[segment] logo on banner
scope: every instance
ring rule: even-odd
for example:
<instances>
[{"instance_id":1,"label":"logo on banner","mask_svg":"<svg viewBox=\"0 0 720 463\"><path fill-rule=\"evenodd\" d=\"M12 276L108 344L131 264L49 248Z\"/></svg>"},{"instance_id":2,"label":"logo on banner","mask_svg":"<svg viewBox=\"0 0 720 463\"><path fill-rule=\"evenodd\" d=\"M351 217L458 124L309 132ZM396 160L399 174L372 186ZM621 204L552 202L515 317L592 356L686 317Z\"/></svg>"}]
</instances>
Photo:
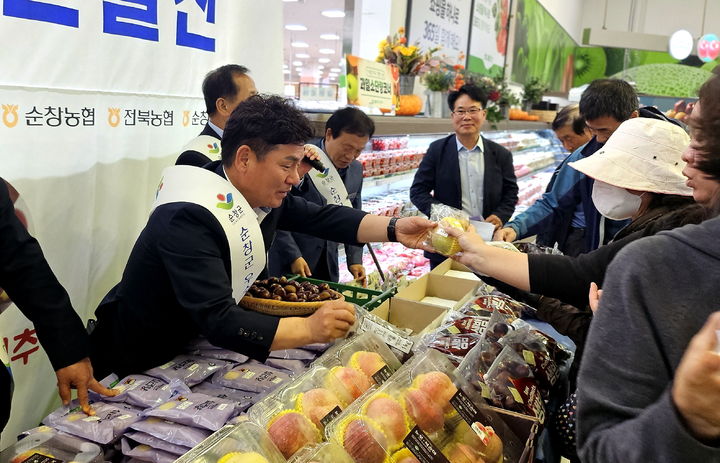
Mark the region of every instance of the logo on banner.
<instances>
[{"instance_id":1,"label":"logo on banner","mask_svg":"<svg viewBox=\"0 0 720 463\"><path fill-rule=\"evenodd\" d=\"M206 146L210 149L209 152L211 154L218 154L220 151L220 149L217 143L211 143L213 144L209 144Z\"/></svg>"},{"instance_id":2,"label":"logo on banner","mask_svg":"<svg viewBox=\"0 0 720 463\"><path fill-rule=\"evenodd\" d=\"M9 128L15 127L17 124L19 119L17 111L18 111L18 105L10 105L2 104L3 113L2 118L5 125Z\"/></svg>"},{"instance_id":3,"label":"logo on banner","mask_svg":"<svg viewBox=\"0 0 720 463\"><path fill-rule=\"evenodd\" d=\"M190 122L190 111L183 111L183 116L182 125L185 127L187 127Z\"/></svg>"},{"instance_id":4,"label":"logo on banner","mask_svg":"<svg viewBox=\"0 0 720 463\"><path fill-rule=\"evenodd\" d=\"M234 204L232 193L228 193L227 195L219 194L218 193L217 198L220 202L217 203L217 207L221 209L228 210L232 209Z\"/></svg>"},{"instance_id":5,"label":"logo on banner","mask_svg":"<svg viewBox=\"0 0 720 463\"><path fill-rule=\"evenodd\" d=\"M108 108L108 124L112 127L117 127L120 123L120 108Z\"/></svg>"},{"instance_id":6,"label":"logo on banner","mask_svg":"<svg viewBox=\"0 0 720 463\"><path fill-rule=\"evenodd\" d=\"M316 177L321 178L326 178L329 174L329 169L330 168L326 167L323 172L315 174Z\"/></svg>"}]
</instances>

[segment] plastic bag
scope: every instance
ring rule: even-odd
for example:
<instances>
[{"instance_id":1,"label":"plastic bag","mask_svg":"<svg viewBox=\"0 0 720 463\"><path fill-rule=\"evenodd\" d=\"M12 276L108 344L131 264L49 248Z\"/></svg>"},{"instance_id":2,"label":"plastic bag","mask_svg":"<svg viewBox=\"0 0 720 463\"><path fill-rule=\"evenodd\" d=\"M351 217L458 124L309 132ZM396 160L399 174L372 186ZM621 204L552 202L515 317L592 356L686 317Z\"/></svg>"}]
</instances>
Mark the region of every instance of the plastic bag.
<instances>
[{"instance_id":1,"label":"plastic bag","mask_svg":"<svg viewBox=\"0 0 720 463\"><path fill-rule=\"evenodd\" d=\"M173 444L193 448L205 439L210 436L211 432L207 430L186 426L180 424L154 417L151 417L144 420L133 423L129 428L146 433Z\"/></svg>"},{"instance_id":2,"label":"plastic bag","mask_svg":"<svg viewBox=\"0 0 720 463\"><path fill-rule=\"evenodd\" d=\"M199 349L189 353L201 357L227 361L240 364L245 363L249 360L249 357L234 351L225 349L214 348L212 349Z\"/></svg>"},{"instance_id":3,"label":"plastic bag","mask_svg":"<svg viewBox=\"0 0 720 463\"><path fill-rule=\"evenodd\" d=\"M521 252L528 254L544 254L559 255L563 255L563 253L557 249L539 245L534 243L524 242L517 242L512 244Z\"/></svg>"},{"instance_id":4,"label":"plastic bag","mask_svg":"<svg viewBox=\"0 0 720 463\"><path fill-rule=\"evenodd\" d=\"M285 359L292 360L297 360L312 361L317 357L316 353L303 349L287 349L274 351L270 351L269 358Z\"/></svg>"},{"instance_id":5,"label":"plastic bag","mask_svg":"<svg viewBox=\"0 0 720 463\"><path fill-rule=\"evenodd\" d=\"M540 422L544 422L544 406L538 385L528 364L511 347L505 346L483 378L490 389L491 403L498 407L536 417Z\"/></svg>"},{"instance_id":6,"label":"plastic bag","mask_svg":"<svg viewBox=\"0 0 720 463\"><path fill-rule=\"evenodd\" d=\"M261 364L247 363L249 364L240 365L228 370L224 369L215 373L211 381L214 384L240 390L254 392L269 392L290 379L290 375L279 370Z\"/></svg>"},{"instance_id":7,"label":"plastic bag","mask_svg":"<svg viewBox=\"0 0 720 463\"><path fill-rule=\"evenodd\" d=\"M199 427L215 431L221 428L235 413L235 406L233 401L210 396L200 393L180 394L167 401L149 410L145 411L145 415L164 419L189 426Z\"/></svg>"},{"instance_id":8,"label":"plastic bag","mask_svg":"<svg viewBox=\"0 0 720 463\"><path fill-rule=\"evenodd\" d=\"M186 453L191 449L189 447L173 444L162 439L157 438L149 434L138 431L130 431L125 433L125 437L129 438L138 443L147 445L154 448L179 456Z\"/></svg>"},{"instance_id":9,"label":"plastic bag","mask_svg":"<svg viewBox=\"0 0 720 463\"><path fill-rule=\"evenodd\" d=\"M172 360L164 364L146 371L145 374L159 378L169 383L174 379L180 380L188 386L191 387L201 382L208 377L228 364L229 363L221 360L211 359L195 356L181 355L176 357Z\"/></svg>"},{"instance_id":10,"label":"plastic bag","mask_svg":"<svg viewBox=\"0 0 720 463\"><path fill-rule=\"evenodd\" d=\"M505 335L499 342L504 346L511 346L530 366L534 375L545 395L547 397L551 388L555 385L559 377L559 371L558 366L551 357L546 346L540 336L531 330L529 326L524 326Z\"/></svg>"},{"instance_id":11,"label":"plastic bag","mask_svg":"<svg viewBox=\"0 0 720 463\"><path fill-rule=\"evenodd\" d=\"M131 425L140 419L141 411L133 406L122 403L111 404L107 403L90 401L95 413L92 417L87 415L81 409L78 401L74 399L69 406L60 408L49 415L43 420L43 424L50 426L58 430L101 444L107 444L117 439Z\"/></svg>"},{"instance_id":12,"label":"plastic bag","mask_svg":"<svg viewBox=\"0 0 720 463\"><path fill-rule=\"evenodd\" d=\"M175 381L172 386L158 378L137 374L129 375L118 381L117 375L112 374L101 381L102 385L121 391L119 394L113 397L102 397L102 400L98 394L91 393L100 400L111 402L124 402L143 409L153 407L170 399L175 391L180 390L186 392L190 392L185 385L179 381Z\"/></svg>"},{"instance_id":13,"label":"plastic bag","mask_svg":"<svg viewBox=\"0 0 720 463\"><path fill-rule=\"evenodd\" d=\"M236 413L240 413L245 412L248 408L261 399L265 395L262 393L258 393L233 389L221 386L208 382L204 382L192 388L192 392L201 393L210 396L233 401L235 404Z\"/></svg>"},{"instance_id":14,"label":"plastic bag","mask_svg":"<svg viewBox=\"0 0 720 463\"><path fill-rule=\"evenodd\" d=\"M284 359L274 358L268 358L265 363L265 365L282 370L286 370L292 374L297 375L302 373L308 368L305 362L301 360Z\"/></svg>"},{"instance_id":15,"label":"plastic bag","mask_svg":"<svg viewBox=\"0 0 720 463\"><path fill-rule=\"evenodd\" d=\"M456 239L449 236L444 228L455 228L463 231L467 230L469 223L469 218L468 214L462 211L446 205L436 203L431 205L431 211L430 220L438 223L438 226L429 232L426 239L426 244L432 247L436 253L446 256L451 256L463 250Z\"/></svg>"},{"instance_id":16,"label":"plastic bag","mask_svg":"<svg viewBox=\"0 0 720 463\"><path fill-rule=\"evenodd\" d=\"M143 461L154 463L172 463L177 459L177 455L157 449L145 444L138 444L132 443L127 438L123 438L121 442L121 453L127 457L136 458Z\"/></svg>"}]
</instances>

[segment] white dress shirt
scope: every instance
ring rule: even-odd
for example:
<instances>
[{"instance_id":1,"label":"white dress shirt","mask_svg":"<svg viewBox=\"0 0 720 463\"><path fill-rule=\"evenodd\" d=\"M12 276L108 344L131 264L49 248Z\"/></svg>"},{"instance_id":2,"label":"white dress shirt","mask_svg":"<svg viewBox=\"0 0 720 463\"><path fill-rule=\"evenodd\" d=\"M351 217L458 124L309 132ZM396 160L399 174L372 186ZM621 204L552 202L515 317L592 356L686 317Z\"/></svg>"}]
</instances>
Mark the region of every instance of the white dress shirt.
<instances>
[{"instance_id":1,"label":"white dress shirt","mask_svg":"<svg viewBox=\"0 0 720 463\"><path fill-rule=\"evenodd\" d=\"M462 201L462 208L464 212L468 213L470 217L478 220L483 218L483 199L484 167L483 146L482 137L479 136L475 146L469 150L456 138L460 173Z\"/></svg>"}]
</instances>

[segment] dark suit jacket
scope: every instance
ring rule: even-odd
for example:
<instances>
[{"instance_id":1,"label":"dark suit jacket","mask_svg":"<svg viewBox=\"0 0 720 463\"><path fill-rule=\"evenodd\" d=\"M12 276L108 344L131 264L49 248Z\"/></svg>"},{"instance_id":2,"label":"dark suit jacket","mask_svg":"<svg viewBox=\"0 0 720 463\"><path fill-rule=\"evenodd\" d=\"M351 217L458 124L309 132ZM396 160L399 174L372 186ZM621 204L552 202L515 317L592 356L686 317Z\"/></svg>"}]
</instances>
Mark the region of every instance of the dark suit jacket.
<instances>
[{"instance_id":1,"label":"dark suit jacket","mask_svg":"<svg viewBox=\"0 0 720 463\"><path fill-rule=\"evenodd\" d=\"M134 246L120 282L104 298L96 312L97 326L91 335L93 364L100 377L111 371L123 376L131 372L138 372L166 362L183 351L188 342L199 335L205 336L215 345L236 351L262 361L266 358L277 328L279 318L240 308L232 296L230 251L225 233L216 218L203 207L192 203L169 203L154 210ZM271 211L261 223L264 239L268 244L276 228L293 231L301 230L335 241L351 241L356 238L358 226L365 214L353 209L334 206L321 207L289 194L280 207ZM205 167L223 177L220 160Z\"/></svg>"},{"instance_id":2,"label":"dark suit jacket","mask_svg":"<svg viewBox=\"0 0 720 463\"><path fill-rule=\"evenodd\" d=\"M89 352L88 338L83 322L74 310L68 295L51 270L36 239L29 234L16 215L4 181L0 178L0 285L25 316L33 323L38 338L46 352L55 370L68 366L88 356Z\"/></svg>"},{"instance_id":3,"label":"dark suit jacket","mask_svg":"<svg viewBox=\"0 0 720 463\"><path fill-rule=\"evenodd\" d=\"M454 134L436 141L431 144L419 167L410 190L410 200L420 211L429 216L432 203L446 204L458 209L462 209L461 183L456 137ZM484 151L483 216L497 215L504 224L513 213L517 202L518 189L511 154L506 148L482 137Z\"/></svg>"},{"instance_id":4,"label":"dark suit jacket","mask_svg":"<svg viewBox=\"0 0 720 463\"><path fill-rule=\"evenodd\" d=\"M188 165L202 167L213 161L212 160L200 152L193 150L187 150L182 152L176 161L175 165ZM213 128L207 123L203 130L198 136L207 135L216 138L220 142L220 138Z\"/></svg>"},{"instance_id":5,"label":"dark suit jacket","mask_svg":"<svg viewBox=\"0 0 720 463\"><path fill-rule=\"evenodd\" d=\"M317 268L321 257L325 257L325 264L331 280L337 282L339 278L338 255L338 243L321 239L304 233L279 231L276 236L268 255L268 270L270 275L277 276L290 273L291 262L302 256L307 262L313 273ZM362 189L363 173L361 162L354 161L340 173L348 193L349 199L354 209L361 210L362 205L361 193ZM327 204L326 200L306 175L302 184L298 187L293 187L291 194L295 196L301 197L310 202L323 206ZM347 265L362 264L362 246L345 245L347 260ZM316 145L321 146L319 140Z\"/></svg>"},{"instance_id":6,"label":"dark suit jacket","mask_svg":"<svg viewBox=\"0 0 720 463\"><path fill-rule=\"evenodd\" d=\"M420 211L429 216L432 203L440 203L462 210L461 182L456 137L454 134L431 143L419 167L410 190L410 200ZM505 223L513 214L518 197L518 188L511 153L507 149L496 143L481 137L483 144L484 173L483 192L483 216L487 217L494 214Z\"/></svg>"}]
</instances>

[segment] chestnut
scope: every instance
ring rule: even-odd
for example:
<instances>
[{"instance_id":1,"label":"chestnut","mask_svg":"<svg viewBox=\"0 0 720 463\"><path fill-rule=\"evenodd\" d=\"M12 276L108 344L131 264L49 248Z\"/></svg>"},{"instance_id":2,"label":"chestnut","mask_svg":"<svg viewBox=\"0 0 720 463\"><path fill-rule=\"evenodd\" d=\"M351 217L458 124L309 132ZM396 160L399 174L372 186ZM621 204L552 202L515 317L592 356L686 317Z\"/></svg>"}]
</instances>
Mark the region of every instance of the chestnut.
<instances>
[{"instance_id":1,"label":"chestnut","mask_svg":"<svg viewBox=\"0 0 720 463\"><path fill-rule=\"evenodd\" d=\"M260 288L259 294L258 294L260 298L269 299L271 298L271 294L268 289L264 288Z\"/></svg>"},{"instance_id":2,"label":"chestnut","mask_svg":"<svg viewBox=\"0 0 720 463\"><path fill-rule=\"evenodd\" d=\"M298 302L298 298L296 293L292 292L291 292L287 294L286 299L289 302Z\"/></svg>"},{"instance_id":3,"label":"chestnut","mask_svg":"<svg viewBox=\"0 0 720 463\"><path fill-rule=\"evenodd\" d=\"M277 284L279 283L279 279L276 277L271 277L266 280L268 284L272 285L273 284Z\"/></svg>"},{"instance_id":4,"label":"chestnut","mask_svg":"<svg viewBox=\"0 0 720 463\"><path fill-rule=\"evenodd\" d=\"M282 288L284 289L286 293L296 293L297 289L292 285L286 285Z\"/></svg>"},{"instance_id":5,"label":"chestnut","mask_svg":"<svg viewBox=\"0 0 720 463\"><path fill-rule=\"evenodd\" d=\"M331 294L327 291L324 291L318 294L318 296L319 300L323 301L331 298Z\"/></svg>"},{"instance_id":6,"label":"chestnut","mask_svg":"<svg viewBox=\"0 0 720 463\"><path fill-rule=\"evenodd\" d=\"M286 292L282 287L278 286L273 291L273 295L279 296L282 298L284 298L286 296Z\"/></svg>"},{"instance_id":7,"label":"chestnut","mask_svg":"<svg viewBox=\"0 0 720 463\"><path fill-rule=\"evenodd\" d=\"M278 295L274 295L270 298L273 300L282 301L282 297Z\"/></svg>"},{"instance_id":8,"label":"chestnut","mask_svg":"<svg viewBox=\"0 0 720 463\"><path fill-rule=\"evenodd\" d=\"M279 283L283 285L287 284L288 281L286 277L285 276L281 276L279 279Z\"/></svg>"}]
</instances>

